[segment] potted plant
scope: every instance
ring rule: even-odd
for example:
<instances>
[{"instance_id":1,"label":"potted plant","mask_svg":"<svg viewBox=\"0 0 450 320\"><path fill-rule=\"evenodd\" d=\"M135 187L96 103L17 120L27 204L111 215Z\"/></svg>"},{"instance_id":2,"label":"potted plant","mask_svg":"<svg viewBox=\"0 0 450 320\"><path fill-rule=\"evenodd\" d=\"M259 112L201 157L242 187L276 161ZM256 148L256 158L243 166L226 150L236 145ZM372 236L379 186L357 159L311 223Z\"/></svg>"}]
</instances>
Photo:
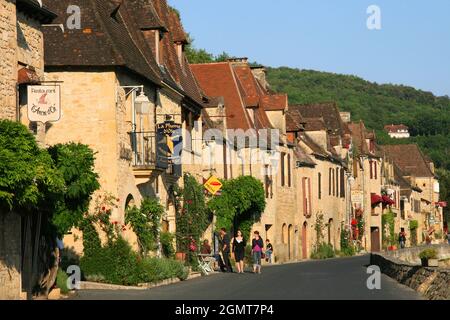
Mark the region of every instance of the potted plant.
<instances>
[{"instance_id":1,"label":"potted plant","mask_svg":"<svg viewBox=\"0 0 450 320\"><path fill-rule=\"evenodd\" d=\"M422 266L427 267L438 267L437 251L434 249L425 249L427 250L423 250L419 255L420 260L421 258Z\"/></svg>"}]
</instances>

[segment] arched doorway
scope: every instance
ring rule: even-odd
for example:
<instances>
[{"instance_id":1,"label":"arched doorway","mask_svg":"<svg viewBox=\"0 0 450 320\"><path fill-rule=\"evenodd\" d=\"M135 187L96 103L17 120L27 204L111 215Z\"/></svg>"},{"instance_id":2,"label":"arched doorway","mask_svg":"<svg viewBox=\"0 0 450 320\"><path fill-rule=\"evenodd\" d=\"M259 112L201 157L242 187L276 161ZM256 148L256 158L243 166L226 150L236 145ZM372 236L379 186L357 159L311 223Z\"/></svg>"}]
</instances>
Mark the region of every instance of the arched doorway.
<instances>
[{"instance_id":1,"label":"arched doorway","mask_svg":"<svg viewBox=\"0 0 450 320\"><path fill-rule=\"evenodd\" d=\"M132 208L135 206L135 202L134 198L132 194L129 194L126 199L125 206L125 210Z\"/></svg>"},{"instance_id":2,"label":"arched doorway","mask_svg":"<svg viewBox=\"0 0 450 320\"><path fill-rule=\"evenodd\" d=\"M307 230L308 226L307 222L304 222L302 229L302 257L303 259L307 259L308 258L307 253Z\"/></svg>"},{"instance_id":3,"label":"arched doorway","mask_svg":"<svg viewBox=\"0 0 450 320\"><path fill-rule=\"evenodd\" d=\"M327 228L328 230L328 244L333 246L334 248L334 237L333 230L333 219L329 219Z\"/></svg>"}]
</instances>

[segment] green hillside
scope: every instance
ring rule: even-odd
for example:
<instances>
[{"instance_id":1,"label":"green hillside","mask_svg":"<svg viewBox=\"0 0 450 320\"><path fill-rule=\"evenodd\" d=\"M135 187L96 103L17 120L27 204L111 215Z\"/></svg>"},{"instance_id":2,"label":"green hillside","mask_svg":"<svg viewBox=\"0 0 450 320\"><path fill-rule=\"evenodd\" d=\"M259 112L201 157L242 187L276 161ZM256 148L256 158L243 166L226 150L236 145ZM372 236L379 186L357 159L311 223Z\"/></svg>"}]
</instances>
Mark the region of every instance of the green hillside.
<instances>
[{"instance_id":1,"label":"green hillside","mask_svg":"<svg viewBox=\"0 0 450 320\"><path fill-rule=\"evenodd\" d=\"M450 170L450 97L436 97L432 93L422 91L409 87L396 85L371 83L355 76L342 75L330 73L295 69L283 67L281 68L268 68L268 80L274 91L287 93L291 104L336 101L342 111L351 111L353 121L364 120L367 127L376 130L379 142L383 144L396 143L408 143L415 142L419 144L425 152L436 162L437 166ZM405 140L391 140L383 129L386 124L401 124L409 125L413 138Z\"/></svg>"}]
</instances>

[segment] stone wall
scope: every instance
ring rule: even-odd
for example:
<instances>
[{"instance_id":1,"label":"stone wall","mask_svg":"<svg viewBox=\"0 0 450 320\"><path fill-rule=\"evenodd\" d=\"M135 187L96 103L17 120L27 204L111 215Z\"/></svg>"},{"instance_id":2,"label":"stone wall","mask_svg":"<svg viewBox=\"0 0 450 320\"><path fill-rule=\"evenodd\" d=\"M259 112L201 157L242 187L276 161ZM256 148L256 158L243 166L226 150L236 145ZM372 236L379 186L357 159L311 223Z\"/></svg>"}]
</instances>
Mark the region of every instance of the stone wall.
<instances>
[{"instance_id":1,"label":"stone wall","mask_svg":"<svg viewBox=\"0 0 450 320\"><path fill-rule=\"evenodd\" d=\"M377 254L371 254L371 264L379 266L382 272L400 283L408 286L417 291L429 300L450 300L450 269L438 268L426 268L419 265L406 262L395 257L391 254Z\"/></svg>"},{"instance_id":2,"label":"stone wall","mask_svg":"<svg viewBox=\"0 0 450 320\"><path fill-rule=\"evenodd\" d=\"M4 300L19 299L21 291L21 277L20 273L21 259L21 219L19 215L11 213L6 214L0 212L0 300Z\"/></svg>"},{"instance_id":3,"label":"stone wall","mask_svg":"<svg viewBox=\"0 0 450 320\"><path fill-rule=\"evenodd\" d=\"M7 0L0 0L0 55L1 59L0 78L0 119L16 120L16 82L17 68L16 47L17 49L16 32L16 11L15 4Z\"/></svg>"}]
</instances>

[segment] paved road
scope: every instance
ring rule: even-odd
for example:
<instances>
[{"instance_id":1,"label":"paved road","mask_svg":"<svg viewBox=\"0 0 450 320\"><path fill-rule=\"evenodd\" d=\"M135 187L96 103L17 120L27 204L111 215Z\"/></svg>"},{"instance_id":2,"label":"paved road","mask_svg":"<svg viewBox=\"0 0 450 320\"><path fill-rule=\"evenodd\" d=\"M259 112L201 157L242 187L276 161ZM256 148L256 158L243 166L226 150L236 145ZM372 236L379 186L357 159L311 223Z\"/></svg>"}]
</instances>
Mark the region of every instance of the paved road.
<instances>
[{"instance_id":1,"label":"paved road","mask_svg":"<svg viewBox=\"0 0 450 320\"><path fill-rule=\"evenodd\" d=\"M125 299L140 300L253 300L259 299L266 300L309 300L313 299L330 300L375 300L422 299L417 293L408 287L403 286L386 276L382 274L381 289L372 291L367 288L366 283L369 276L366 272L369 261L369 256L351 258L335 259L324 261L314 261L268 267L264 268L261 275L251 274L220 274L199 278L169 286L142 291L81 291L75 299L91 300L95 299L108 300L121 300Z\"/></svg>"}]
</instances>

